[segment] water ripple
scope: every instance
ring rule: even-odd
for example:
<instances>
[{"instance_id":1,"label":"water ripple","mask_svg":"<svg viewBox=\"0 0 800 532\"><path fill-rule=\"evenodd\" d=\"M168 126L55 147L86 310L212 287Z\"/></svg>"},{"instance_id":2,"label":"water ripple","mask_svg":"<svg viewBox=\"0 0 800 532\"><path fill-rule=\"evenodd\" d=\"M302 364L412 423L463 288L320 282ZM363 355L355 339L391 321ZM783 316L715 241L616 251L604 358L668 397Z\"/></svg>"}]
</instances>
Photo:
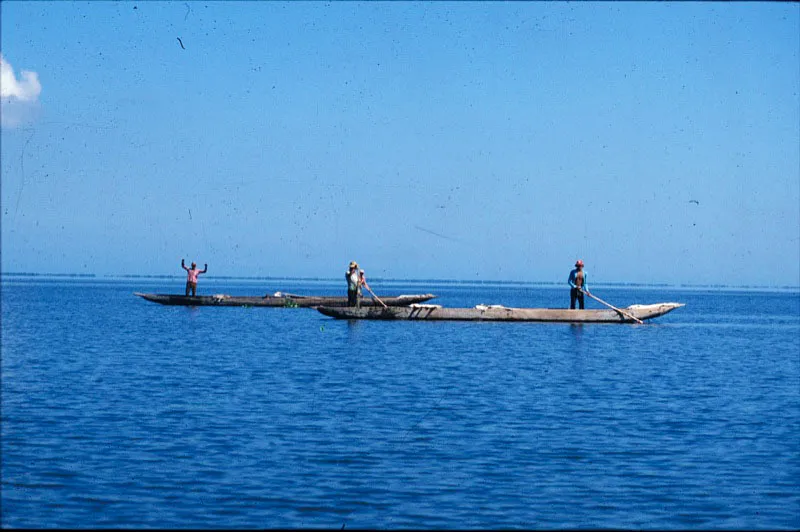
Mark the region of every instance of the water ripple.
<instances>
[{"instance_id":1,"label":"water ripple","mask_svg":"<svg viewBox=\"0 0 800 532\"><path fill-rule=\"evenodd\" d=\"M800 359L800 303L785 294L733 294L612 290L606 298L622 304L681 299L688 306L643 327L548 324L337 322L307 309L172 308L153 305L130 295L137 287L124 283L24 285L2 287L2 525L7 527L266 528L274 527L435 528L800 528ZM563 290L444 287L440 303L453 307L487 300L513 306L560 306ZM308 286L283 286L273 289L308 293Z\"/></svg>"}]
</instances>

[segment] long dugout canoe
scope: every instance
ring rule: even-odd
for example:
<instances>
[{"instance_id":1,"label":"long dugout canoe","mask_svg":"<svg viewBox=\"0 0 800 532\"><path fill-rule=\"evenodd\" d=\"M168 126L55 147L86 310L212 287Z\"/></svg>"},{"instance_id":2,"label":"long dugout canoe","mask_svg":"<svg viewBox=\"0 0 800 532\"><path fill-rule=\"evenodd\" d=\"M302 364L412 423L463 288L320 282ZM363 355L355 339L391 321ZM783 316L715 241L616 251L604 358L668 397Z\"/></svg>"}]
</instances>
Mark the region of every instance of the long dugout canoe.
<instances>
[{"instance_id":1,"label":"long dugout canoe","mask_svg":"<svg viewBox=\"0 0 800 532\"><path fill-rule=\"evenodd\" d=\"M306 296L294 294L277 293L273 295L257 296L234 296L222 294L203 296L188 296L177 294L159 294L134 292L135 295L149 301L165 305L190 306L241 306L264 307L313 307L323 305L330 307L346 307L348 303L347 297L331 296ZM412 294L380 298L387 306L401 306L424 302L437 297L432 294ZM377 306L378 303L369 298L362 297L361 302L362 307Z\"/></svg>"},{"instance_id":2,"label":"long dugout canoe","mask_svg":"<svg viewBox=\"0 0 800 532\"><path fill-rule=\"evenodd\" d=\"M406 307L334 308L326 306L320 306L316 309L324 315L340 319L405 320L497 321L558 322L581 323L635 323L632 319L624 314L611 309L599 309L577 310L541 308L512 308L495 305L490 306L480 305L473 308L446 308L436 305L425 305L413 304ZM646 305L631 305L621 310L643 321L661 316L685 304L679 303L659 303Z\"/></svg>"}]
</instances>

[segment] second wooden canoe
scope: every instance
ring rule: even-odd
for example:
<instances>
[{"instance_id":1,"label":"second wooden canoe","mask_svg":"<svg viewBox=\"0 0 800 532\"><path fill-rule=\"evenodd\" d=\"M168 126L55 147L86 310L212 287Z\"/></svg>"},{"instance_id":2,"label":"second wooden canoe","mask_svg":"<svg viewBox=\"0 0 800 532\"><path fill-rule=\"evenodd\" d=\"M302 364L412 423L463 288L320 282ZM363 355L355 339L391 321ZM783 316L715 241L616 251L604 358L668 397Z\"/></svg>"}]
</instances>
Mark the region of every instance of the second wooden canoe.
<instances>
[{"instance_id":1,"label":"second wooden canoe","mask_svg":"<svg viewBox=\"0 0 800 532\"><path fill-rule=\"evenodd\" d=\"M659 303L644 305L632 305L624 308L625 314L609 309L593 309L581 310L538 308L513 308L496 305L481 305L471 308L444 308L437 305L415 304L404 307L384 308L380 307L358 308L349 307L337 308L322 306L317 307L318 311L327 316L342 319L393 320L442 320L465 321L517 321L540 322L597 323L635 323L626 313L642 320L656 318L685 305L681 303Z\"/></svg>"}]
</instances>

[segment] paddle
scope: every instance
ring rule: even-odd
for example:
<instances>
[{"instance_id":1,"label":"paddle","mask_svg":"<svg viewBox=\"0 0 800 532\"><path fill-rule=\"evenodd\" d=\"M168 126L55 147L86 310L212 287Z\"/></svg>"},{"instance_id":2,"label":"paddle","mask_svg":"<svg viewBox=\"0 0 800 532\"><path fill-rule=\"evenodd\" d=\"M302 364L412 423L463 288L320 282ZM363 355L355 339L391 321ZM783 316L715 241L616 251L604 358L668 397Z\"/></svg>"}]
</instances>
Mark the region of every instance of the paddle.
<instances>
[{"instance_id":1,"label":"paddle","mask_svg":"<svg viewBox=\"0 0 800 532\"><path fill-rule=\"evenodd\" d=\"M588 292L581 290L584 294L588 295L599 302L624 315L638 323L643 325L643 322L634 316L608 303Z\"/></svg>"},{"instance_id":2,"label":"paddle","mask_svg":"<svg viewBox=\"0 0 800 532\"><path fill-rule=\"evenodd\" d=\"M372 290L366 282L367 281L364 281L363 286L369 291L373 298L381 304L384 308L388 308L388 307Z\"/></svg>"}]
</instances>

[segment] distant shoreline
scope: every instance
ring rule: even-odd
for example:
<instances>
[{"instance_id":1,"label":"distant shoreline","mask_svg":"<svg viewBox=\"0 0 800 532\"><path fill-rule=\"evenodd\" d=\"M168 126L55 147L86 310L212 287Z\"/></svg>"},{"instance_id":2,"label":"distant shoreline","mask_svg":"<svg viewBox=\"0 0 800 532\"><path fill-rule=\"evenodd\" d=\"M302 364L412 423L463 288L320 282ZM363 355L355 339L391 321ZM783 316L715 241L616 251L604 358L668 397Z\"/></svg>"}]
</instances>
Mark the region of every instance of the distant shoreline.
<instances>
[{"instance_id":1,"label":"distant shoreline","mask_svg":"<svg viewBox=\"0 0 800 532\"><path fill-rule=\"evenodd\" d=\"M0 279L20 279L97 280L182 280L185 276L169 274L160 275L124 274L113 275L107 274L53 273L18 272L0 273ZM468 280L446 279L406 279L373 277L371 282L378 283L446 285L462 286L477 285L561 287L564 283L547 281ZM595 286L622 288L673 288L727 290L767 290L800 291L800 286L735 285L715 284L700 284L682 283L678 284L656 283L594 282ZM325 282L339 282L339 278L318 277L260 276L219 276L207 275L206 280L259 281Z\"/></svg>"}]
</instances>

